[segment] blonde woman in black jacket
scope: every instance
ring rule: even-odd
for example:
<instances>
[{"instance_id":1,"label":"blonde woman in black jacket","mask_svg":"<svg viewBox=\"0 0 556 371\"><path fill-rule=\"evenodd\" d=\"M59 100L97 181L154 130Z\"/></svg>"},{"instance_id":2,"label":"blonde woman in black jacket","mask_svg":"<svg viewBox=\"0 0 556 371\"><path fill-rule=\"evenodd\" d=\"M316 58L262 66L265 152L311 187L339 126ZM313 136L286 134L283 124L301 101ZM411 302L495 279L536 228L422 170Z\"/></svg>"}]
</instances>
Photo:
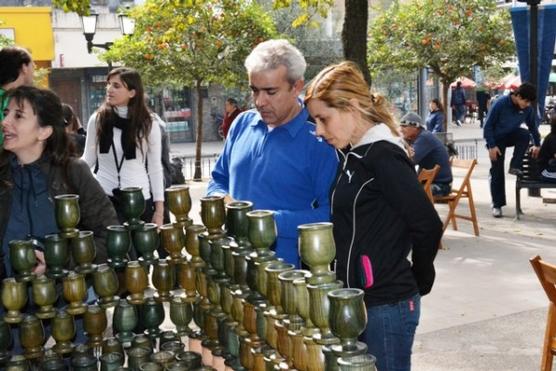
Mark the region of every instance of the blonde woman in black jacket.
<instances>
[{"instance_id":1,"label":"blonde woman in black jacket","mask_svg":"<svg viewBox=\"0 0 556 371\"><path fill-rule=\"evenodd\" d=\"M339 279L345 282L346 286L364 288L368 317L368 325L363 337L368 346L368 351L376 357L378 371L410 370L412 345L420 314L420 297L430 292L434 281L435 272L433 263L442 233L442 223L417 178L413 165L408 157L393 117L384 98L371 94L360 70L350 61L324 68L307 89L305 101L311 115L316 120L316 133L337 149L340 156L340 167L331 197L332 217L337 252L336 271Z\"/></svg>"}]
</instances>

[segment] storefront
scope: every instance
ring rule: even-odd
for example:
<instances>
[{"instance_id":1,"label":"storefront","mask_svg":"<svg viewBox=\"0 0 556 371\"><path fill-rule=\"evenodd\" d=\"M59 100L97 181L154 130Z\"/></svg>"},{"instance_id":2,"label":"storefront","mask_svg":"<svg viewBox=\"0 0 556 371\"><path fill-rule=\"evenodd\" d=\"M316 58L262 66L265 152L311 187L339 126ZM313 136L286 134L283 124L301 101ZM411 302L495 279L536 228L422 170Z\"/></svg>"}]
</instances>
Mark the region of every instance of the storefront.
<instances>
[{"instance_id":1,"label":"storefront","mask_svg":"<svg viewBox=\"0 0 556 371\"><path fill-rule=\"evenodd\" d=\"M30 51L37 68L50 68L54 55L54 40L52 26L51 7L0 7L0 19L2 23L0 26L0 33L5 36L13 40L14 44L25 48ZM47 87L48 83L46 78L43 85Z\"/></svg>"}]
</instances>

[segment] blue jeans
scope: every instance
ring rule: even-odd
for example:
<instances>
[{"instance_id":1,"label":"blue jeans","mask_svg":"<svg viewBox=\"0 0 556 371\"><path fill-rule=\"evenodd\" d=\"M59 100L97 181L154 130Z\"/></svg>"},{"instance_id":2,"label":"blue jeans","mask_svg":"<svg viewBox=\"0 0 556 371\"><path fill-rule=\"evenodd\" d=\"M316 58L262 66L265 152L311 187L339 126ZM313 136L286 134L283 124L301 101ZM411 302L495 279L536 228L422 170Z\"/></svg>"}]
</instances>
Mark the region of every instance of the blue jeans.
<instances>
[{"instance_id":1,"label":"blue jeans","mask_svg":"<svg viewBox=\"0 0 556 371\"><path fill-rule=\"evenodd\" d=\"M501 152L496 161L491 161L490 178L490 189L492 201L492 207L499 208L506 205L505 180L504 164L505 160L505 152L507 147L515 146L512 158L510 162L510 168L514 168L521 169L523 158L528 147L530 139L530 134L528 130L519 127L518 129L505 136L504 138L496 140L496 144Z\"/></svg>"},{"instance_id":2,"label":"blue jeans","mask_svg":"<svg viewBox=\"0 0 556 371\"><path fill-rule=\"evenodd\" d=\"M444 196L448 195L451 191L452 187L452 183L432 183L431 188L431 189L433 196Z\"/></svg>"},{"instance_id":3,"label":"blue jeans","mask_svg":"<svg viewBox=\"0 0 556 371\"><path fill-rule=\"evenodd\" d=\"M368 318L368 323L365 331L362 336L368 347L368 353L374 355L377 360L376 366L379 371L409 371L411 368L411 359L412 347L416 328L419 322L420 312L420 295L416 294L412 298L398 302L394 304L380 305L367 308Z\"/></svg>"}]
</instances>

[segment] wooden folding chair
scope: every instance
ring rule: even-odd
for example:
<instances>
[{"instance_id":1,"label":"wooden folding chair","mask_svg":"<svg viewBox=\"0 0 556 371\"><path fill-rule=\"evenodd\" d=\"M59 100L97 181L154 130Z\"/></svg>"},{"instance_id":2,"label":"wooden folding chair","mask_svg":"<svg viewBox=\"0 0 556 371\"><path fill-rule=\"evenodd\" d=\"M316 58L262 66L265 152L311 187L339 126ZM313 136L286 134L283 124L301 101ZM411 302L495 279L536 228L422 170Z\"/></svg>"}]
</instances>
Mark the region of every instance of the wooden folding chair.
<instances>
[{"instance_id":1,"label":"wooden folding chair","mask_svg":"<svg viewBox=\"0 0 556 371\"><path fill-rule=\"evenodd\" d=\"M556 266L543 261L538 255L530 259L530 262L533 267L546 294L550 302L549 304L545 334L541 362L541 371L552 371L553 357L556 352L556 305Z\"/></svg>"},{"instance_id":2,"label":"wooden folding chair","mask_svg":"<svg viewBox=\"0 0 556 371\"><path fill-rule=\"evenodd\" d=\"M449 207L449 211L444 223L443 232L447 227L451 221L454 230L457 230L456 218L459 218L471 221L473 225L475 235L479 237L479 227L470 183L471 175L477 163L477 159L469 160L453 159L451 163L452 168L460 168L467 169L467 172L459 188L460 189L454 189L446 196L434 196L434 202L443 203L448 203ZM462 215L456 213L457 206L462 198L467 198L469 207L470 215Z\"/></svg>"},{"instance_id":3,"label":"wooden folding chair","mask_svg":"<svg viewBox=\"0 0 556 371\"><path fill-rule=\"evenodd\" d=\"M418 175L418 180L424 187L425 192L429 198L432 203L434 203L434 199L432 193L432 184L436 176L440 170L440 165L436 164L432 169L421 169Z\"/></svg>"},{"instance_id":4,"label":"wooden folding chair","mask_svg":"<svg viewBox=\"0 0 556 371\"><path fill-rule=\"evenodd\" d=\"M421 169L418 175L418 180L424 187L425 192L433 205L434 205L434 198L432 192L432 184L437 175L440 170L440 165L436 164L432 169ZM443 249L442 241L439 244L439 249Z\"/></svg>"}]
</instances>

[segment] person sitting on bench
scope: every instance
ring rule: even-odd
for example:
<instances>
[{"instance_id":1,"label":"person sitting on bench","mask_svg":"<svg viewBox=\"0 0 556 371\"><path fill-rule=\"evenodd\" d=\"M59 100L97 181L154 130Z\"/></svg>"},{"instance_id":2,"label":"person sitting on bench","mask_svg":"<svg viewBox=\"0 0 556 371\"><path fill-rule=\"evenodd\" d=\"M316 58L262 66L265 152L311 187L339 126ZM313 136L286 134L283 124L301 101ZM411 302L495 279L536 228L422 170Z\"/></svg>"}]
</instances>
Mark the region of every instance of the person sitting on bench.
<instances>
[{"instance_id":1,"label":"person sitting on bench","mask_svg":"<svg viewBox=\"0 0 556 371\"><path fill-rule=\"evenodd\" d=\"M541 172L542 179L549 182L556 183L556 112L553 111L550 118L551 131L545 138L540 149L539 154L538 161Z\"/></svg>"}]
</instances>

